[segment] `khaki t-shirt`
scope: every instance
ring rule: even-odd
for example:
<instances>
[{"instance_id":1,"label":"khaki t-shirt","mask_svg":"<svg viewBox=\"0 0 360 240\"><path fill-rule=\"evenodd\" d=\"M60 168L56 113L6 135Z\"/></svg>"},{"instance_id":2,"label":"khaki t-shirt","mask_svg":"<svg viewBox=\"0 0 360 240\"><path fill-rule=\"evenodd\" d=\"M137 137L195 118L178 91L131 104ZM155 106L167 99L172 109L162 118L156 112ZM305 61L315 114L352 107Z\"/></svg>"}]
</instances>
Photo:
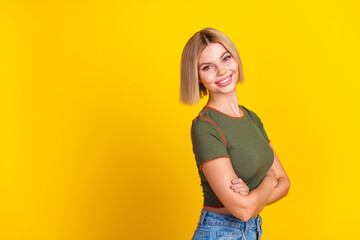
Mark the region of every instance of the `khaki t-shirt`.
<instances>
[{"instance_id":1,"label":"khaki t-shirt","mask_svg":"<svg viewBox=\"0 0 360 240\"><path fill-rule=\"evenodd\" d=\"M239 110L245 114L241 117L233 117L221 112L213 107L206 106L201 110L196 118L192 120L191 135L193 149L203 190L204 201L202 206L224 207L216 195L211 188L201 168L205 162L221 157L225 157L229 158L236 174L240 178L245 182L251 191L259 185L274 161L274 155L269 143L270 142L260 119L255 113L239 104Z\"/></svg>"}]
</instances>

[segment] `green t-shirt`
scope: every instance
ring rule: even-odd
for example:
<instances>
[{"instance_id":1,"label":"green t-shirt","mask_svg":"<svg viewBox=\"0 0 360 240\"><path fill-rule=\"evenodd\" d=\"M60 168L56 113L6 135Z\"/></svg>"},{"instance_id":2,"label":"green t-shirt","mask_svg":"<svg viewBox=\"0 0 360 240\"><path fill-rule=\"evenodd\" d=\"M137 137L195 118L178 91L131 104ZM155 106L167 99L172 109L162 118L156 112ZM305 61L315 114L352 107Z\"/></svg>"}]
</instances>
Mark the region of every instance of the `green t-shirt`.
<instances>
[{"instance_id":1,"label":"green t-shirt","mask_svg":"<svg viewBox=\"0 0 360 240\"><path fill-rule=\"evenodd\" d=\"M193 150L198 168L198 172L200 176L204 199L203 206L224 207L221 202L211 188L201 168L205 162L221 157L226 157L230 158L232 165L237 176L245 182L251 191L259 185L270 168L274 160L274 155L269 143L270 142L260 119L255 113L239 104L240 111L242 110L244 114L242 117L233 117L219 111L211 107L206 106L201 110L196 118L192 120L191 133L191 138L193 146Z\"/></svg>"}]
</instances>

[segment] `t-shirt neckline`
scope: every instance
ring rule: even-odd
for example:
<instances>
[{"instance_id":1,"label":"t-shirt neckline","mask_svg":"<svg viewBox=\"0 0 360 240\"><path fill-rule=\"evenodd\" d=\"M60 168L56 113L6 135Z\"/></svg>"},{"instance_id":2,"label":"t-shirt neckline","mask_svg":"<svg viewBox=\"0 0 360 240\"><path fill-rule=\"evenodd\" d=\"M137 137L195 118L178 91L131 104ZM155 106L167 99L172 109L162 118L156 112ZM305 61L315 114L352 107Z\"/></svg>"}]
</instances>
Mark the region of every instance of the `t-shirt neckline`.
<instances>
[{"instance_id":1,"label":"t-shirt neckline","mask_svg":"<svg viewBox=\"0 0 360 240\"><path fill-rule=\"evenodd\" d=\"M240 119L244 118L246 114L243 108L239 105L238 104L239 109L243 112L243 115L241 117L237 117L231 116L227 114L220 111L219 110L209 106L205 106L205 108L211 109L220 113L230 118L235 119Z\"/></svg>"}]
</instances>

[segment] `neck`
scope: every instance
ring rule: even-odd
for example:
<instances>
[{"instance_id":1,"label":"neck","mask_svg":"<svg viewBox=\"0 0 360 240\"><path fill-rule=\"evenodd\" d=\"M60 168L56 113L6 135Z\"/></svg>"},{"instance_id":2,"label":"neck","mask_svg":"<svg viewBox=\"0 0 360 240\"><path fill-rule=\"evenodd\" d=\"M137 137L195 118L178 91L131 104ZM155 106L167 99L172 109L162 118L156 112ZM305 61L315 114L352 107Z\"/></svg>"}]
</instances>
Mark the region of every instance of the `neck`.
<instances>
[{"instance_id":1,"label":"neck","mask_svg":"<svg viewBox=\"0 0 360 240\"><path fill-rule=\"evenodd\" d=\"M238 106L238 102L236 90L233 91L225 94L221 93L222 94L209 94L209 99L206 105L217 109L223 112L233 116L237 116L241 115L241 113Z\"/></svg>"}]
</instances>

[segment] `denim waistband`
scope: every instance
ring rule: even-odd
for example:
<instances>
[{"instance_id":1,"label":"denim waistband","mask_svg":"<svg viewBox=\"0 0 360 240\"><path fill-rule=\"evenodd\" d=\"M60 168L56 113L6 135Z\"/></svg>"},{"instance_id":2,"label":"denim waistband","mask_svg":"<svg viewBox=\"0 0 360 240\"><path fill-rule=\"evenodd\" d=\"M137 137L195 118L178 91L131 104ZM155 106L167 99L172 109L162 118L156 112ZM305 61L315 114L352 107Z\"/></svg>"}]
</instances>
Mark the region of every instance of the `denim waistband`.
<instances>
[{"instance_id":1,"label":"denim waistband","mask_svg":"<svg viewBox=\"0 0 360 240\"><path fill-rule=\"evenodd\" d=\"M250 219L246 222L243 221L231 215L218 213L206 210L207 209L202 209L201 212L199 224L200 224L200 227L204 224L219 226L230 227L238 229L247 231L249 229L256 229L260 231L262 224L262 219L260 215Z\"/></svg>"}]
</instances>

